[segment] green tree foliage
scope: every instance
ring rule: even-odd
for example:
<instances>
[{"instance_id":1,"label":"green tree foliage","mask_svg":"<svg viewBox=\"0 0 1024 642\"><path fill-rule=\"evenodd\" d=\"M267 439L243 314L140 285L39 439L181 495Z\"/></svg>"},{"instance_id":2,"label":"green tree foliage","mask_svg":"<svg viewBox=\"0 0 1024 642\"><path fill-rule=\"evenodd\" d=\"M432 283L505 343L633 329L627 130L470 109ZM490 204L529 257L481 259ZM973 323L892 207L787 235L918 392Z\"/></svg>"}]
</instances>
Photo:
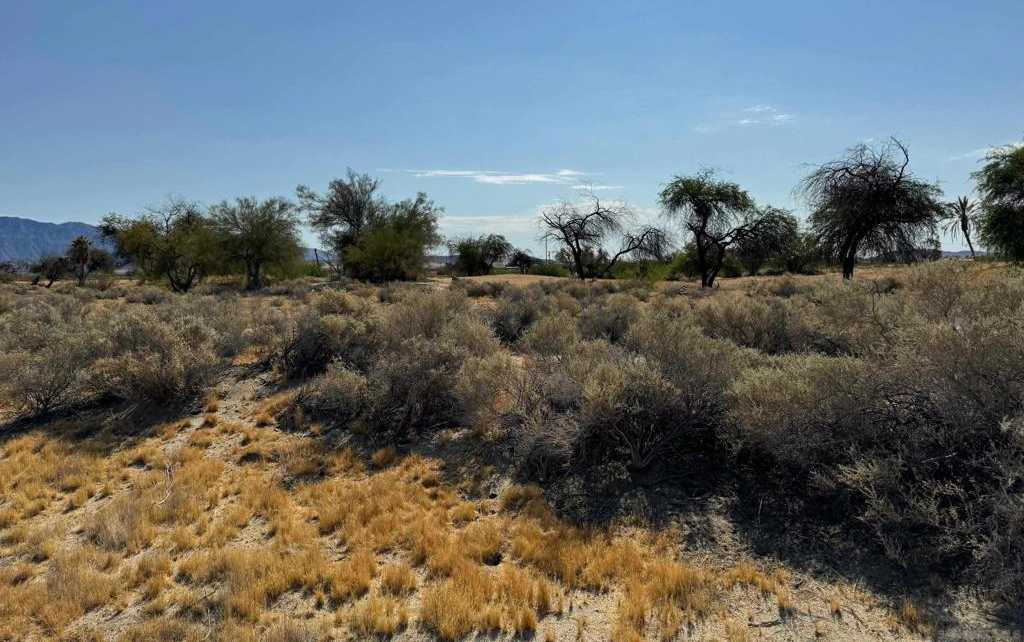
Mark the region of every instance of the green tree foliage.
<instances>
[{"instance_id":1,"label":"green tree foliage","mask_svg":"<svg viewBox=\"0 0 1024 642\"><path fill-rule=\"evenodd\" d=\"M514 247L501 235L491 234L473 238L466 238L451 240L448 245L450 253L456 256L454 271L459 274L470 276L488 274L492 271L494 264L510 256Z\"/></svg>"},{"instance_id":2,"label":"green tree foliage","mask_svg":"<svg viewBox=\"0 0 1024 642\"><path fill-rule=\"evenodd\" d=\"M104 235L114 241L118 255L132 261L146 275L165 278L174 292L186 292L217 269L221 256L219 235L214 225L195 203L172 197L162 206L154 208L135 218L126 218L113 214L105 217L101 228Z\"/></svg>"},{"instance_id":3,"label":"green tree foliage","mask_svg":"<svg viewBox=\"0 0 1024 642\"><path fill-rule=\"evenodd\" d=\"M384 206L372 220L364 226L354 243L345 248L343 259L345 270L351 277L376 282L416 279L422 272L425 264L426 250L442 241L437 229L439 216L444 210L437 206L422 192L415 198Z\"/></svg>"},{"instance_id":4,"label":"green tree foliage","mask_svg":"<svg viewBox=\"0 0 1024 642\"><path fill-rule=\"evenodd\" d=\"M937 244L937 220L942 216L941 191L937 185L915 178L909 170L909 155L907 147L893 137L888 143L877 148L862 144L850 149L843 158L823 164L810 173L802 182L799 188L812 210L810 223L824 252L842 265L843 278L852 278L858 256L868 256L890 260L914 261L920 257L920 248Z\"/></svg>"},{"instance_id":5,"label":"green tree foliage","mask_svg":"<svg viewBox=\"0 0 1024 642\"><path fill-rule=\"evenodd\" d=\"M735 183L717 179L712 170L704 170L694 176L676 176L661 192L660 201L669 217L677 219L692 239L697 269L700 275L702 287L712 287L731 250L740 243L774 245L772 239L783 238L793 219L786 211L771 207L758 209L749 194Z\"/></svg>"},{"instance_id":6,"label":"green tree foliage","mask_svg":"<svg viewBox=\"0 0 1024 642\"><path fill-rule=\"evenodd\" d=\"M427 249L441 242L437 229L438 219L443 210L421 193L415 198L391 204L376 194L380 181L364 174L359 176L349 168L346 179L332 180L325 195L321 195L302 185L296 189L300 208L308 214L310 224L334 255L334 269L354 277L377 282L416 278L422 271Z\"/></svg>"},{"instance_id":7,"label":"green tree foliage","mask_svg":"<svg viewBox=\"0 0 1024 642\"><path fill-rule=\"evenodd\" d=\"M983 245L1003 257L1018 262L1024 261L1024 146L1008 146L992 151L986 158L984 167L974 174L982 200L982 208L978 227Z\"/></svg>"},{"instance_id":8,"label":"green tree foliage","mask_svg":"<svg viewBox=\"0 0 1024 642\"><path fill-rule=\"evenodd\" d=\"M281 198L273 198L262 201L251 198L237 198L234 204L225 201L211 208L210 214L212 222L220 236L220 241L226 258L243 266L246 274L246 290L256 290L263 286L264 271L266 267L287 267L301 258L299 220L293 204Z\"/></svg>"}]
</instances>

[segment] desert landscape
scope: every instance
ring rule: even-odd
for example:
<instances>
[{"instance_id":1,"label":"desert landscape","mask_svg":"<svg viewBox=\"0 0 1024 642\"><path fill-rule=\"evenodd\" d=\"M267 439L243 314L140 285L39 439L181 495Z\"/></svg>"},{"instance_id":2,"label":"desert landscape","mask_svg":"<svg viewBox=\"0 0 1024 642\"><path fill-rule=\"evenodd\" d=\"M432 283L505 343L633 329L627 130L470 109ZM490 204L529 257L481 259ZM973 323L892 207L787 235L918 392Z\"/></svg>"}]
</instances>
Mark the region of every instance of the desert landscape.
<instances>
[{"instance_id":1,"label":"desert landscape","mask_svg":"<svg viewBox=\"0 0 1024 642\"><path fill-rule=\"evenodd\" d=\"M0 1L0 642L1024 642L1024 85L1016 58L1024 19L1021 0L973 2L540 2L248 1L102 2Z\"/></svg>"},{"instance_id":2,"label":"desert landscape","mask_svg":"<svg viewBox=\"0 0 1024 642\"><path fill-rule=\"evenodd\" d=\"M876 268L852 285L835 275L738 278L711 293L691 283L594 282L512 275L386 286L303 278L250 295L225 281L180 297L155 286L116 281L94 288L7 284L0 299L8 423L0 452L0 619L3 639L133 640L492 639L907 639L969 631L1001 639L1000 606L961 584L1020 590L1011 495L1024 447L1019 420L999 421L1017 403L1024 365L1024 279L1003 265L941 262L908 268ZM43 420L15 418L25 404L49 411ZM945 431L920 431L939 412Z\"/></svg>"}]
</instances>

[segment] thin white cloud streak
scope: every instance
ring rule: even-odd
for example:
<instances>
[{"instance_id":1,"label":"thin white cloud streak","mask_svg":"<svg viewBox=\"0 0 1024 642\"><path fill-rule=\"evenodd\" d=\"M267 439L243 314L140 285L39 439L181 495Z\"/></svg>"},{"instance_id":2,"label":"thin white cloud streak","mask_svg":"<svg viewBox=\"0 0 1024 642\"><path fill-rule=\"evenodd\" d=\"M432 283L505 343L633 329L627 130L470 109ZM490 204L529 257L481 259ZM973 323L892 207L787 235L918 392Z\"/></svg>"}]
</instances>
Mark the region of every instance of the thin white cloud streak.
<instances>
[{"instance_id":1,"label":"thin white cloud streak","mask_svg":"<svg viewBox=\"0 0 1024 642\"><path fill-rule=\"evenodd\" d=\"M624 187L620 185L589 184L577 184L571 186L571 189L582 191L598 191L617 190L624 189Z\"/></svg>"},{"instance_id":2,"label":"thin white cloud streak","mask_svg":"<svg viewBox=\"0 0 1024 642\"><path fill-rule=\"evenodd\" d=\"M701 124L692 128L694 132L702 134L714 133L731 127L774 126L780 126L792 123L797 118L794 114L783 112L771 105L765 104L757 104L742 109L738 112L727 112L722 114L718 122Z\"/></svg>"},{"instance_id":3,"label":"thin white cloud streak","mask_svg":"<svg viewBox=\"0 0 1024 642\"><path fill-rule=\"evenodd\" d=\"M400 170L419 178L467 178L477 183L495 185L552 184L572 185L579 182L582 177L589 175L589 173L571 169L562 169L552 173L543 173L539 172L521 173L500 172L493 170L466 170L426 169L424 170Z\"/></svg>"},{"instance_id":4,"label":"thin white cloud streak","mask_svg":"<svg viewBox=\"0 0 1024 642\"><path fill-rule=\"evenodd\" d=\"M993 152L1005 148L1016 149L1024 146L1024 141L1019 142L1011 142L1006 144L979 148L962 153L949 156L946 161L975 160L979 160L986 157Z\"/></svg>"}]
</instances>

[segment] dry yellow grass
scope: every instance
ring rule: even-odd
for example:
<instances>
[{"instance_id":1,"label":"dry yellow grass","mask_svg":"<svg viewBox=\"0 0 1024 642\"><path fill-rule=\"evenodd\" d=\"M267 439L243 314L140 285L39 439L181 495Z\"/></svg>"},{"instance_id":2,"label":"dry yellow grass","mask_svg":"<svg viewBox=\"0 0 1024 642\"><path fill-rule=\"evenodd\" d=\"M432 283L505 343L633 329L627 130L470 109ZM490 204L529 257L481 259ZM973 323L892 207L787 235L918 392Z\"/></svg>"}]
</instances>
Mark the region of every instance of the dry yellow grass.
<instances>
[{"instance_id":1,"label":"dry yellow grass","mask_svg":"<svg viewBox=\"0 0 1024 642\"><path fill-rule=\"evenodd\" d=\"M386 593L394 595L403 595L412 593L416 589L417 581L415 574L407 564L401 563L396 563L384 567L381 572L381 590Z\"/></svg>"},{"instance_id":2,"label":"dry yellow grass","mask_svg":"<svg viewBox=\"0 0 1024 642\"><path fill-rule=\"evenodd\" d=\"M118 450L102 437L71 443L60 429L34 431L6 440L0 450L0 639L81 639L104 632L88 614L104 606L117 611L137 604L136 617L109 640L278 640L386 636L422 628L445 640L495 632L554 640L553 619L562 619L569 636L623 639L678 639L690 625L721 619L727 640L749 640L746 625L732 624L725 606L751 593L750 604L766 603L784 617L801 610L784 571L767 572L748 562L722 569L684 560L665 538L642 529L580 529L558 520L536 486L509 486L496 502L469 499L442 481L440 462L387 449L374 454L367 467L351 449L324 451L313 439L218 416L215 425L195 428L188 422L169 423ZM905 605L892 619L904 631L927 632L927 623ZM609 619L565 606L583 597L607 604ZM849 602L833 591L835 607L824 597L819 608L839 613ZM312 604L312 620L294 618L292 603ZM249 452L260 452L259 461L241 462Z\"/></svg>"},{"instance_id":3,"label":"dry yellow grass","mask_svg":"<svg viewBox=\"0 0 1024 642\"><path fill-rule=\"evenodd\" d=\"M393 597L372 595L353 608L350 619L350 629L364 638L382 635L387 636L392 635L405 628L409 621L409 615L405 605Z\"/></svg>"}]
</instances>

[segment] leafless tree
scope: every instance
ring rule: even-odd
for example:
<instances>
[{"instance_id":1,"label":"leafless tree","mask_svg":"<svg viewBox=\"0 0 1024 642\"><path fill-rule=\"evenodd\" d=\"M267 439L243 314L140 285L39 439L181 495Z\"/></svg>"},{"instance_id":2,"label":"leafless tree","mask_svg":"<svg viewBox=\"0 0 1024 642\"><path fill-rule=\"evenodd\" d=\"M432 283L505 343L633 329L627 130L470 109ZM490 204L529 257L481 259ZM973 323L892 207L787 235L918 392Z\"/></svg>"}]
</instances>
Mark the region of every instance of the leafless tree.
<instances>
[{"instance_id":1,"label":"leafless tree","mask_svg":"<svg viewBox=\"0 0 1024 642\"><path fill-rule=\"evenodd\" d=\"M585 195L582 204L563 201L542 211L540 221L543 232L540 240L550 240L560 245L570 259L572 271L580 278L596 278L609 275L617 262L625 256L640 257L662 255L667 244L667 237L663 231L653 226L631 227L635 215L628 207L620 203L604 202L592 193ZM618 249L610 254L603 245L616 237L619 241Z\"/></svg>"}]
</instances>

